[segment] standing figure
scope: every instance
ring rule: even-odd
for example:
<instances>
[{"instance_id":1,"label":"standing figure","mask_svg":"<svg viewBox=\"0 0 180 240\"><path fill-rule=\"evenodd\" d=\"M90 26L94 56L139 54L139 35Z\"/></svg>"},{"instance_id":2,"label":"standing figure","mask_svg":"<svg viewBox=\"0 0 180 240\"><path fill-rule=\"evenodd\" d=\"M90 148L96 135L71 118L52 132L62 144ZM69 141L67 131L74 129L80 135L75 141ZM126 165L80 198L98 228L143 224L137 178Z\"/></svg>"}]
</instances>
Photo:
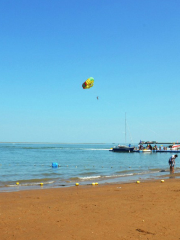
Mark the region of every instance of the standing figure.
<instances>
[{"instance_id":1,"label":"standing figure","mask_svg":"<svg viewBox=\"0 0 180 240\"><path fill-rule=\"evenodd\" d=\"M178 156L177 153L176 155L172 155L169 159L170 172L173 173L174 173L175 160Z\"/></svg>"}]
</instances>

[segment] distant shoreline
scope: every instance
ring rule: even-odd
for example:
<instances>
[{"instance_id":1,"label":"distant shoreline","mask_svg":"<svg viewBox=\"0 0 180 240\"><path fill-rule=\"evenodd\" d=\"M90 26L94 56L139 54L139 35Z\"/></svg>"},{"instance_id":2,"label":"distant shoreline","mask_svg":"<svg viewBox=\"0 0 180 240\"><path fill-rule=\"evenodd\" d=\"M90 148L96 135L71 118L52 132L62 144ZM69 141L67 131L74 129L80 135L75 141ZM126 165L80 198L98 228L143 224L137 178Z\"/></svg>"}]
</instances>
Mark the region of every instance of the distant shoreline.
<instances>
[{"instance_id":1,"label":"distant shoreline","mask_svg":"<svg viewBox=\"0 0 180 240\"><path fill-rule=\"evenodd\" d=\"M0 144L2 143L6 143L10 144L8 143L15 144L15 143L22 144L98 144L96 145L105 144L116 144L114 143L72 143L58 142L0 142Z\"/></svg>"}]
</instances>

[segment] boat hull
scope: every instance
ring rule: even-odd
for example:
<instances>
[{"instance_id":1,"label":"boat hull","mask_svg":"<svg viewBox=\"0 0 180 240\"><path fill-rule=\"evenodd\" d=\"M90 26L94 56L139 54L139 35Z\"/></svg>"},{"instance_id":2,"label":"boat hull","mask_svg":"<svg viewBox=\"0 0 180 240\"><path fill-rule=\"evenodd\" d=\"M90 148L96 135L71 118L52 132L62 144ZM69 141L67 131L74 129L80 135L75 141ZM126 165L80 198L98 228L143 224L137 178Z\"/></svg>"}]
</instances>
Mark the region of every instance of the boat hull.
<instances>
[{"instance_id":1,"label":"boat hull","mask_svg":"<svg viewBox=\"0 0 180 240\"><path fill-rule=\"evenodd\" d=\"M124 148L120 148L116 147L118 148L112 148L111 151L116 152L133 152L134 151L134 147Z\"/></svg>"}]
</instances>

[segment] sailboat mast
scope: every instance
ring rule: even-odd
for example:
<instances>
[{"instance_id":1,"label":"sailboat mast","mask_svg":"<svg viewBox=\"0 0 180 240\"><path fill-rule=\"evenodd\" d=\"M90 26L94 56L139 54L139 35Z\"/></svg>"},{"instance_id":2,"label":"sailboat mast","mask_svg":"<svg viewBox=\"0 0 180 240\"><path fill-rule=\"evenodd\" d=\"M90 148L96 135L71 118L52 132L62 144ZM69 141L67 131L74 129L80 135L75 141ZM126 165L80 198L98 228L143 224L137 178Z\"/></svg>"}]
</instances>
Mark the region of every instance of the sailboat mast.
<instances>
[{"instance_id":1,"label":"sailboat mast","mask_svg":"<svg viewBox=\"0 0 180 240\"><path fill-rule=\"evenodd\" d=\"M125 144L126 142L126 111L125 113Z\"/></svg>"}]
</instances>

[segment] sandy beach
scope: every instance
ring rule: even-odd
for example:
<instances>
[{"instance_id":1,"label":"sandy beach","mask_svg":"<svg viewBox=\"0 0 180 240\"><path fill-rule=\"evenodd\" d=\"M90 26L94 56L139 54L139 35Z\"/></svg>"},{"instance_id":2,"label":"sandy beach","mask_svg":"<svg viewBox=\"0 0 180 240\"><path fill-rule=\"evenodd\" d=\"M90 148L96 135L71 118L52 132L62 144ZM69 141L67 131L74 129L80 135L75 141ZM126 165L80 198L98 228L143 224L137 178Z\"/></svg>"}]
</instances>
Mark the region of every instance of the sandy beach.
<instances>
[{"instance_id":1,"label":"sandy beach","mask_svg":"<svg viewBox=\"0 0 180 240\"><path fill-rule=\"evenodd\" d=\"M65 188L29 190L14 192L0 192L0 240L10 240L14 239L21 240L32 240L36 239L40 240L53 239L53 240L60 239L86 240L91 239L101 240L132 239L156 239L171 240L180 239L180 179L168 179L163 183L159 180L142 182L139 184L135 183L102 185L92 186L77 186Z\"/></svg>"}]
</instances>

